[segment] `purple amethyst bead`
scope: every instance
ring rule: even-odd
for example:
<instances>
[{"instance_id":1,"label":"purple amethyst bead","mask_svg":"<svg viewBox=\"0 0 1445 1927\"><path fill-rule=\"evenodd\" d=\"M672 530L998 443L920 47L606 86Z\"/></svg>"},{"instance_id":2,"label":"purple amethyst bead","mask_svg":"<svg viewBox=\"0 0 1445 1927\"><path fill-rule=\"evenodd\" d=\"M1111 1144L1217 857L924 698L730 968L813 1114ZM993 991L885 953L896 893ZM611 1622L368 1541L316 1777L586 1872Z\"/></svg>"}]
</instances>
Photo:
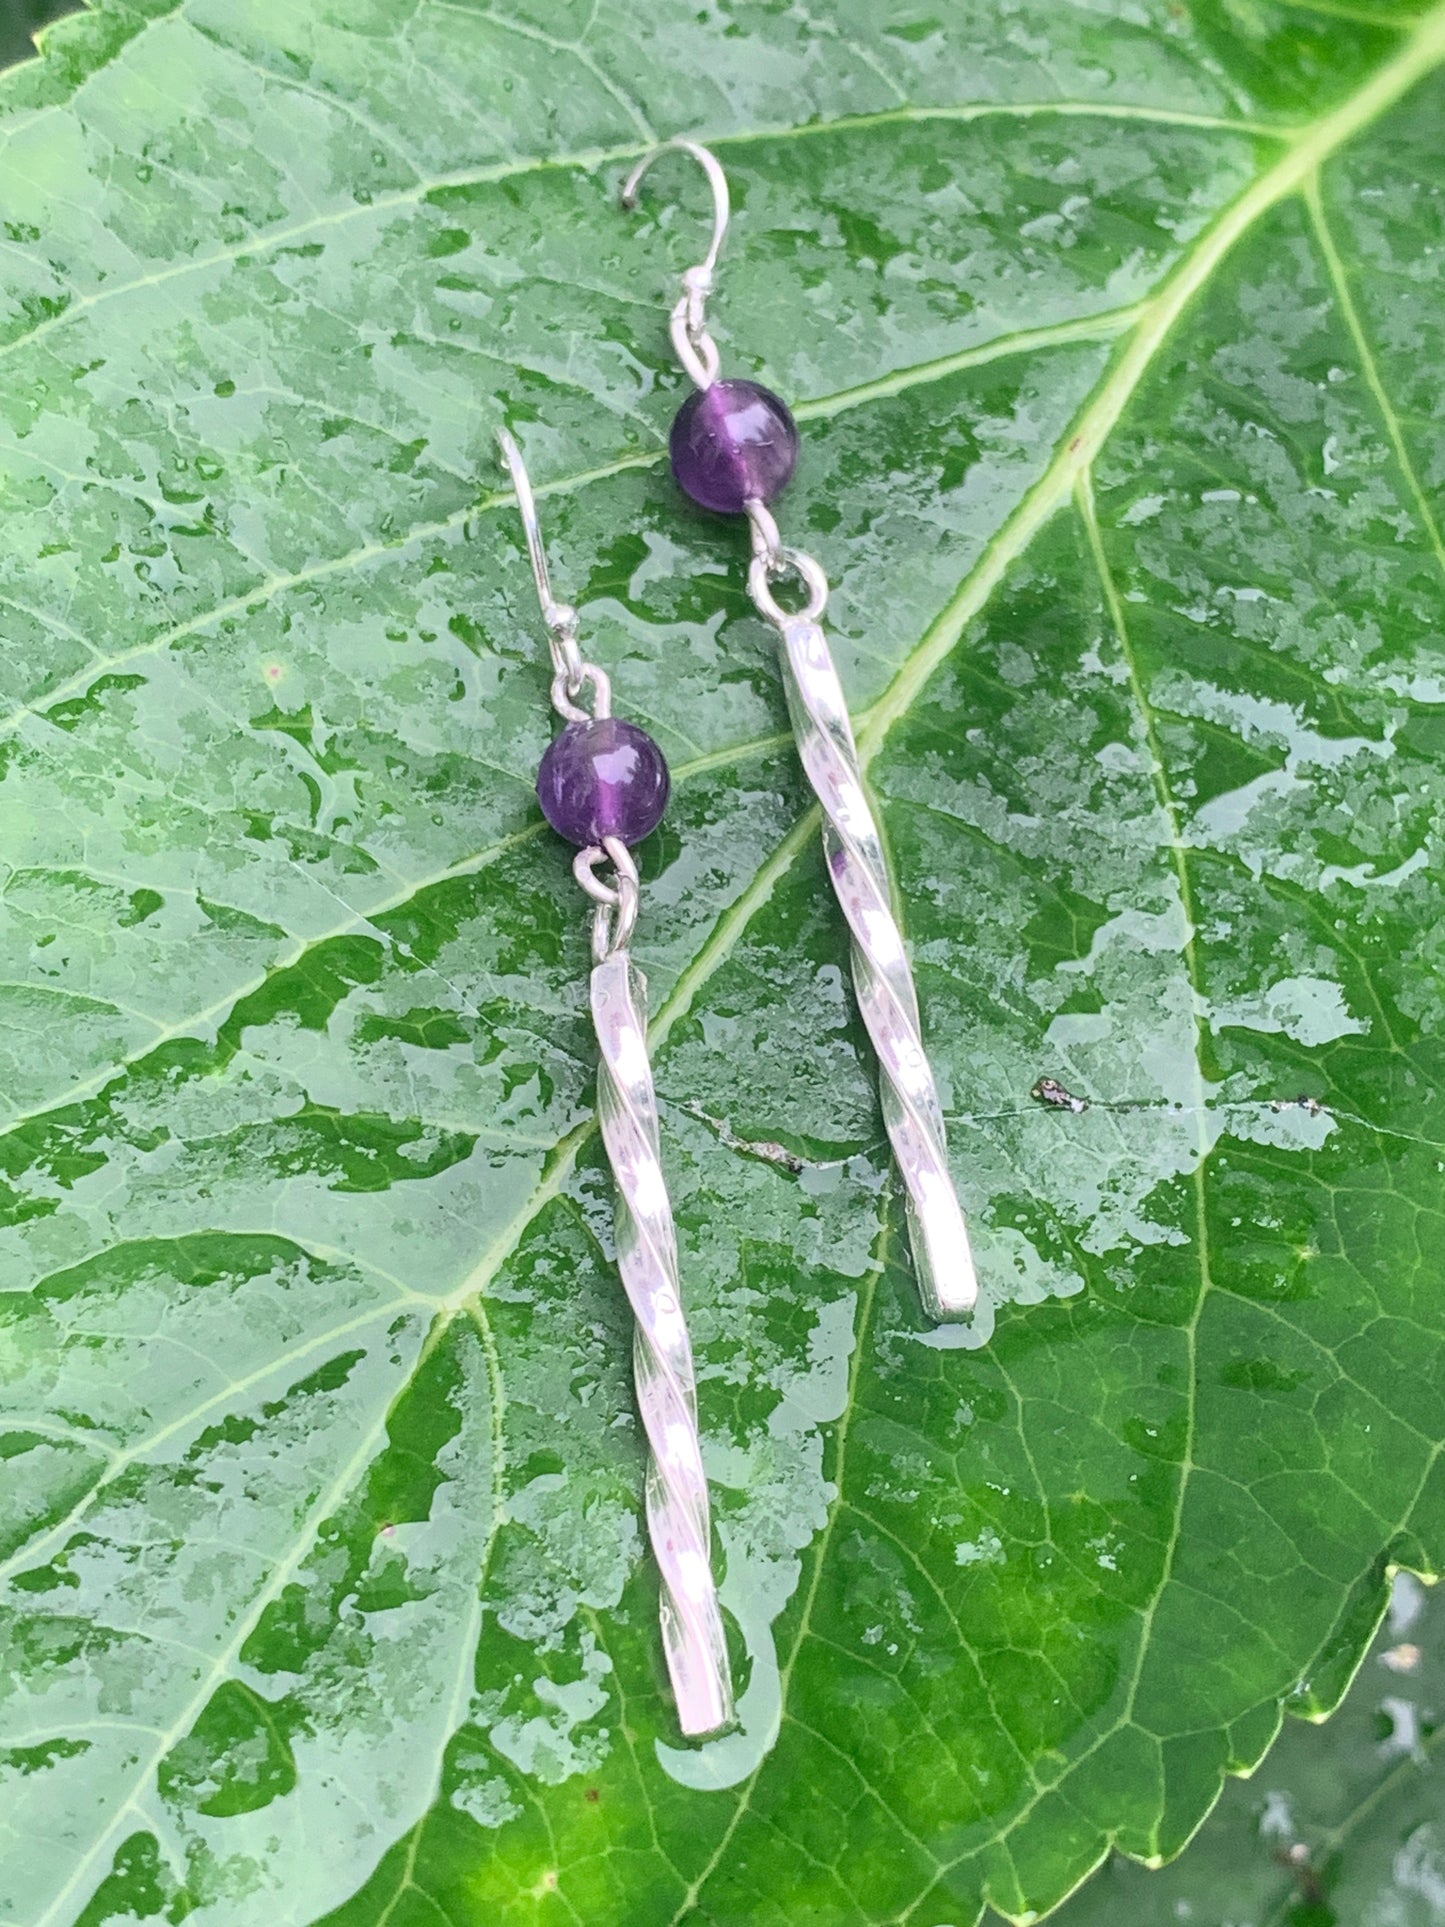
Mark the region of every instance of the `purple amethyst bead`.
<instances>
[{"instance_id":1,"label":"purple amethyst bead","mask_svg":"<svg viewBox=\"0 0 1445 1927\"><path fill-rule=\"evenodd\" d=\"M670 777L665 758L654 740L639 726L614 717L569 723L552 741L541 762L536 790L546 818L559 833L581 848L597 845L614 835L630 846L642 842L661 821L669 799Z\"/></svg>"},{"instance_id":2,"label":"purple amethyst bead","mask_svg":"<svg viewBox=\"0 0 1445 1927\"><path fill-rule=\"evenodd\" d=\"M674 475L685 492L703 507L727 513L742 513L749 498L769 503L784 489L796 469L800 443L797 426L787 406L775 393L749 380L720 380L688 397L676 415L670 435L670 458Z\"/></svg>"}]
</instances>

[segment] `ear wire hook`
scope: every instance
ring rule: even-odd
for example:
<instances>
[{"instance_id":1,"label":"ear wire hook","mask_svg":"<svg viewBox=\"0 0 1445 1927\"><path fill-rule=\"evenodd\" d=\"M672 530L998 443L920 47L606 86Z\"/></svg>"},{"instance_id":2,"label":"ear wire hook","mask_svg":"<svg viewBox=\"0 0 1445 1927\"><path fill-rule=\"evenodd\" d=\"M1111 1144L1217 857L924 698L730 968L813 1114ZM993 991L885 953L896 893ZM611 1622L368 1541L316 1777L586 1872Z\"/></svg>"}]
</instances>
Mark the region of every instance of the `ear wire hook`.
<instances>
[{"instance_id":1,"label":"ear wire hook","mask_svg":"<svg viewBox=\"0 0 1445 1927\"><path fill-rule=\"evenodd\" d=\"M511 478L525 534L554 672L551 695L554 707L568 722L606 718L610 713L610 682L605 672L582 658L578 643L579 617L573 605L558 602L553 595L534 493L520 448L506 427L497 430L497 440ZM593 691L593 711L582 709L575 700L589 683Z\"/></svg>"},{"instance_id":2,"label":"ear wire hook","mask_svg":"<svg viewBox=\"0 0 1445 1927\"><path fill-rule=\"evenodd\" d=\"M639 161L622 188L622 206L630 211L637 207L642 179L658 158L671 151L685 152L703 168L712 192L714 217L711 244L703 261L682 274L683 293L671 316L672 341L682 366L700 389L706 389L718 378L720 355L706 328L706 303L730 220L730 197L726 175L716 157L705 146L681 137L657 147Z\"/></svg>"},{"instance_id":3,"label":"ear wire hook","mask_svg":"<svg viewBox=\"0 0 1445 1927\"><path fill-rule=\"evenodd\" d=\"M654 148L637 163L622 189L622 205L631 212L638 206L641 181L656 161L670 151L686 152L702 166L711 187L714 205L714 222L711 246L703 262L688 273L711 281L726 235L730 218L730 196L726 175L716 157L704 146L685 138L677 138Z\"/></svg>"},{"instance_id":4,"label":"ear wire hook","mask_svg":"<svg viewBox=\"0 0 1445 1927\"><path fill-rule=\"evenodd\" d=\"M546 555L533 490L520 448L509 430L503 427L497 430L497 440L511 479L524 529L544 622L549 629L576 628L576 612L568 605L558 604L552 594Z\"/></svg>"}]
</instances>

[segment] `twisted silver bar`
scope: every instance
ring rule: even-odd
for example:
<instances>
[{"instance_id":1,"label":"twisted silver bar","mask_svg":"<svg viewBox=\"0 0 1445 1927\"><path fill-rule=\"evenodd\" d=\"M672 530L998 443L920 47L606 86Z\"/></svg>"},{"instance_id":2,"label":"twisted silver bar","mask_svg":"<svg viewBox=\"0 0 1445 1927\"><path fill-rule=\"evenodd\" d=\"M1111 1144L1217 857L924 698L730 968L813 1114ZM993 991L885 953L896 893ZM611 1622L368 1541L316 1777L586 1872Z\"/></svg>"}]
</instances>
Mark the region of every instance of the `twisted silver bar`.
<instances>
[{"instance_id":1,"label":"twisted silver bar","mask_svg":"<svg viewBox=\"0 0 1445 1927\"><path fill-rule=\"evenodd\" d=\"M646 1479L646 1506L651 1543L662 1575L661 1629L682 1731L692 1737L710 1732L734 1718L729 1662L711 1562L709 1497L700 1448L693 1359L681 1303L674 1224L660 1160L656 1103L645 1034L645 981L623 948L599 960L591 975L591 1004L600 1051L598 1109L602 1133L617 1185L616 1237L619 1269L636 1319L634 1362L637 1401L651 1450Z\"/></svg>"},{"instance_id":2,"label":"twisted silver bar","mask_svg":"<svg viewBox=\"0 0 1445 1927\"><path fill-rule=\"evenodd\" d=\"M967 1317L976 1306L977 1284L967 1231L948 1163L944 1122L935 1082L923 1045L915 984L894 909L881 837L862 781L852 729L839 677L823 630L809 615L775 621L782 637L787 695L801 762L825 813L823 838L830 878L851 931L853 976L860 1009L879 1061L883 1115L905 1189L916 1273L925 1309L938 1319Z\"/></svg>"}]
</instances>

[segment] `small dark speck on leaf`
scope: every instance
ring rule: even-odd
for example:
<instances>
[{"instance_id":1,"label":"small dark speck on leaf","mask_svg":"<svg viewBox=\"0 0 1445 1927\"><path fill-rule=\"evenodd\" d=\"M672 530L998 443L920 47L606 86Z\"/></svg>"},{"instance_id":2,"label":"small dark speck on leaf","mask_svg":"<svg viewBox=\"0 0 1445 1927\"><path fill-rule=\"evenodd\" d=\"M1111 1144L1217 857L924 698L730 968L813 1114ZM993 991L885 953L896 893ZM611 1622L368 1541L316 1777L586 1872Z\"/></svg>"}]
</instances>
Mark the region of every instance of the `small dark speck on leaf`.
<instances>
[{"instance_id":1,"label":"small dark speck on leaf","mask_svg":"<svg viewBox=\"0 0 1445 1927\"><path fill-rule=\"evenodd\" d=\"M595 1804L600 1801L600 1790L594 1787L587 1789L585 1797L588 1803Z\"/></svg>"},{"instance_id":2,"label":"small dark speck on leaf","mask_svg":"<svg viewBox=\"0 0 1445 1927\"><path fill-rule=\"evenodd\" d=\"M1090 1108L1089 1100L1075 1095L1057 1080L1050 1077L1041 1077L1032 1088L1030 1095L1036 1100L1055 1108L1066 1109L1076 1114L1081 1113Z\"/></svg>"},{"instance_id":3,"label":"small dark speck on leaf","mask_svg":"<svg viewBox=\"0 0 1445 1927\"><path fill-rule=\"evenodd\" d=\"M1296 1842L1287 1848L1278 1849L1275 1857L1279 1864L1294 1873L1302 1899L1311 1907L1323 1907L1326 1903L1326 1893L1322 1882L1310 1863L1309 1848L1302 1842Z\"/></svg>"},{"instance_id":4,"label":"small dark speck on leaf","mask_svg":"<svg viewBox=\"0 0 1445 1927\"><path fill-rule=\"evenodd\" d=\"M724 1121L711 1116L696 1105L690 1104L683 1107L716 1132L721 1142L731 1149L776 1165L795 1176L801 1175L808 1167L806 1161L780 1143L771 1140L755 1141L738 1137Z\"/></svg>"},{"instance_id":5,"label":"small dark speck on leaf","mask_svg":"<svg viewBox=\"0 0 1445 1927\"><path fill-rule=\"evenodd\" d=\"M1301 1094L1291 1099L1271 1099L1271 1107L1278 1112L1297 1108L1312 1116L1318 1116L1324 1113L1326 1107L1316 1098L1307 1094Z\"/></svg>"}]
</instances>

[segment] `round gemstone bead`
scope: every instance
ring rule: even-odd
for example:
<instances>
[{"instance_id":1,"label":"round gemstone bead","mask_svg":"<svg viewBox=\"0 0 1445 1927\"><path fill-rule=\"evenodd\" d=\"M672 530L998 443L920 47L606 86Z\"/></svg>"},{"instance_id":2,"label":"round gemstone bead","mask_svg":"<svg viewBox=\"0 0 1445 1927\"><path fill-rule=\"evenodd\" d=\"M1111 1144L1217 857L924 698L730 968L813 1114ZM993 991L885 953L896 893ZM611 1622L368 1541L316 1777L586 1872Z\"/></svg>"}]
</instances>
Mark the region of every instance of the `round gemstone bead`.
<instances>
[{"instance_id":1,"label":"round gemstone bead","mask_svg":"<svg viewBox=\"0 0 1445 1927\"><path fill-rule=\"evenodd\" d=\"M676 415L670 435L670 458L674 475L686 494L706 508L729 513L742 512L749 498L769 503L784 489L796 469L800 443L796 422L779 396L750 380L719 380L688 397Z\"/></svg>"},{"instance_id":2,"label":"round gemstone bead","mask_svg":"<svg viewBox=\"0 0 1445 1927\"><path fill-rule=\"evenodd\" d=\"M642 841L661 822L668 800L671 782L665 758L655 741L639 726L615 717L571 722L553 740L542 759L536 788L546 819L561 834L579 847L597 845L614 835L630 846Z\"/></svg>"}]
</instances>

